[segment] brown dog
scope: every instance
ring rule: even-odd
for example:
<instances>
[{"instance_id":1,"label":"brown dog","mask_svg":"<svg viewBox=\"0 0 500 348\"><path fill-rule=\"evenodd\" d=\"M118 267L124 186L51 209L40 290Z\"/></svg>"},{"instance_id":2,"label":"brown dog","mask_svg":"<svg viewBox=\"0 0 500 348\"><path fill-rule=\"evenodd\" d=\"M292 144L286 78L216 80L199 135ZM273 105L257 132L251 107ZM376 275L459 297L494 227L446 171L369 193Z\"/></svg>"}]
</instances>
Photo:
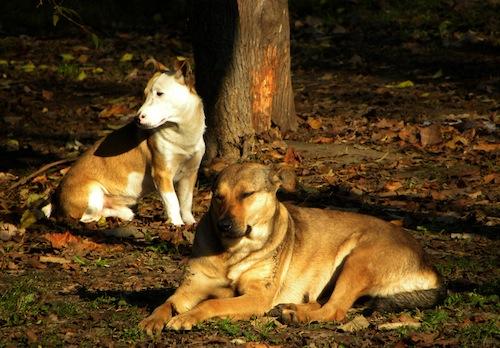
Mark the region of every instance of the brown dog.
<instances>
[{"instance_id":1,"label":"brown dog","mask_svg":"<svg viewBox=\"0 0 500 348\"><path fill-rule=\"evenodd\" d=\"M159 331L165 326L174 329L189 329L195 324L213 317L224 317L242 319L264 314L278 304L287 304L281 314L285 320L302 322L340 320L346 316L346 312L359 297L367 295L373 297L375 303L386 308L427 307L435 305L444 292L440 276L428 262L419 244L398 226L373 217L347 212L298 207L280 203L275 195L279 187L290 189L296 184L293 175L258 164L249 163L229 166L220 175L216 183L210 208L198 227L185 279L173 295L139 325L150 334Z\"/></svg>"}]
</instances>

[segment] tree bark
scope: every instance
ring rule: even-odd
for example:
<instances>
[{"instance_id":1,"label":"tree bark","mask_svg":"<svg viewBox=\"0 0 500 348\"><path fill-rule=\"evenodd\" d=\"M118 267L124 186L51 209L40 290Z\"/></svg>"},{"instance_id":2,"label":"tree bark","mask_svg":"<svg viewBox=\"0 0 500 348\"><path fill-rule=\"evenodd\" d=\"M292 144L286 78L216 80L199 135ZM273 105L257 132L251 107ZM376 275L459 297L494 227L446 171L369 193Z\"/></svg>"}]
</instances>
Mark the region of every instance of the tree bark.
<instances>
[{"instance_id":1,"label":"tree bark","mask_svg":"<svg viewBox=\"0 0 500 348\"><path fill-rule=\"evenodd\" d=\"M256 134L268 131L273 124L279 127L282 131L295 130L297 126L291 81L290 62L290 38L288 8L287 0L191 0L191 18L192 38L195 64L196 88L204 102L207 121L206 144L206 160L210 161L216 157L231 158L244 158Z\"/></svg>"}]
</instances>

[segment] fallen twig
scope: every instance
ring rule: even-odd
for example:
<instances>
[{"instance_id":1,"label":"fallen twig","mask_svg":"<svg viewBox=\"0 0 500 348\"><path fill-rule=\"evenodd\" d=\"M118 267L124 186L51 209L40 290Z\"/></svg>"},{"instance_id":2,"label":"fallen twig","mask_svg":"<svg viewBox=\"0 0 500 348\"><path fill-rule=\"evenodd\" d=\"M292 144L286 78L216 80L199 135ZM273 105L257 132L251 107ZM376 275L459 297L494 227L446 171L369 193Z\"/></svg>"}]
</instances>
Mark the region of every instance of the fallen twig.
<instances>
[{"instance_id":1,"label":"fallen twig","mask_svg":"<svg viewBox=\"0 0 500 348\"><path fill-rule=\"evenodd\" d=\"M10 191L17 188L18 187L24 185L32 179L51 168L59 165L72 162L76 160L78 158L65 158L67 159L62 159L45 165L33 173L21 179L15 183L11 186L10 186L8 190Z\"/></svg>"}]
</instances>

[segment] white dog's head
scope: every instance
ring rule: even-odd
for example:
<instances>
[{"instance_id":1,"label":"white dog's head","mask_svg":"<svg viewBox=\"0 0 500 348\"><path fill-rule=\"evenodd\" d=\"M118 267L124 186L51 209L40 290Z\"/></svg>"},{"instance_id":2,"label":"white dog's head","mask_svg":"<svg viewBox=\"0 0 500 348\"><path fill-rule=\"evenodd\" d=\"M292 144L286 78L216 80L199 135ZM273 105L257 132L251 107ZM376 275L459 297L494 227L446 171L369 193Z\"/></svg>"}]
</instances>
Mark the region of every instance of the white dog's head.
<instances>
[{"instance_id":1,"label":"white dog's head","mask_svg":"<svg viewBox=\"0 0 500 348\"><path fill-rule=\"evenodd\" d=\"M166 71L168 72L157 73L149 80L144 92L146 97L146 100L139 110L136 119L137 124L142 128L151 129L158 127L167 122L177 123L182 122L182 117L187 109L193 106L196 102L198 98L192 87L186 83L187 79L181 69L174 72Z\"/></svg>"}]
</instances>

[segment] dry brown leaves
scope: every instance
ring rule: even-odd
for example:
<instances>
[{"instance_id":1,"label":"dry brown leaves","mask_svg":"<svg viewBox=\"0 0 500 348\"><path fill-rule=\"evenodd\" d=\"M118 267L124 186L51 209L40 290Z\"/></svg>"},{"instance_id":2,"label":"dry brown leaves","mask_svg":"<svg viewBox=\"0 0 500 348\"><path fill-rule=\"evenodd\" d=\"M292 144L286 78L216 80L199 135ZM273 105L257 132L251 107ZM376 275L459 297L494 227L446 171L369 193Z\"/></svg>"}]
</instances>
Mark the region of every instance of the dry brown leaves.
<instances>
[{"instance_id":1,"label":"dry brown leaves","mask_svg":"<svg viewBox=\"0 0 500 348\"><path fill-rule=\"evenodd\" d=\"M56 249L65 249L73 251L76 253L81 253L95 251L119 251L124 248L120 245L115 245L109 246L97 243L82 237L76 236L72 234L68 231L62 233L47 233L43 235L43 238L50 242L51 246Z\"/></svg>"}]
</instances>

